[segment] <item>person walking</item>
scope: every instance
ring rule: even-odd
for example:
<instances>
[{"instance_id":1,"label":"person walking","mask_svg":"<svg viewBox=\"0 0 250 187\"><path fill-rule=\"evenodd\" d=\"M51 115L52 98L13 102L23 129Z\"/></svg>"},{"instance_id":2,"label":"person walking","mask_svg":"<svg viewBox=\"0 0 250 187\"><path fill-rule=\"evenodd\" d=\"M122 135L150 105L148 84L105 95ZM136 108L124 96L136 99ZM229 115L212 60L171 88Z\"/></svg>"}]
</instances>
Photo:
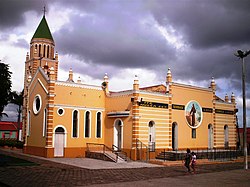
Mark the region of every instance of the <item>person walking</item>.
<instances>
[{"instance_id":1,"label":"person walking","mask_svg":"<svg viewBox=\"0 0 250 187\"><path fill-rule=\"evenodd\" d=\"M195 166L196 168L196 158L197 160L196 155L193 151L191 154L192 155L191 166L191 167L192 168L194 175L196 171Z\"/></svg>"},{"instance_id":2,"label":"person walking","mask_svg":"<svg viewBox=\"0 0 250 187\"><path fill-rule=\"evenodd\" d=\"M190 169L190 165L192 158L191 152L189 148L186 150L185 161L184 159L185 164L184 162L185 167L188 169L188 172L192 171Z\"/></svg>"}]
</instances>

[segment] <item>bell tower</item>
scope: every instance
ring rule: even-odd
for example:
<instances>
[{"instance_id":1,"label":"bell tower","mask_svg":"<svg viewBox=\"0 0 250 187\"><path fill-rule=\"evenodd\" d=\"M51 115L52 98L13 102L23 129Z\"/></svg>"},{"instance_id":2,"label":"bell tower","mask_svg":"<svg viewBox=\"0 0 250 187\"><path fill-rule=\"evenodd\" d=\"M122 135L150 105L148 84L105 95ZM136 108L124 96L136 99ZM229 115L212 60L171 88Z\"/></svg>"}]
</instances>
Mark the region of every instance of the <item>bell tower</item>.
<instances>
[{"instance_id":1,"label":"bell tower","mask_svg":"<svg viewBox=\"0 0 250 187\"><path fill-rule=\"evenodd\" d=\"M39 67L40 69L41 67L44 73L48 78L49 79L53 81L57 80L58 70L58 56L57 51L55 54L55 43L51 33L45 17L45 7L44 10L44 14L31 40L30 45L30 50L28 54L27 52L25 64L24 81L24 92L22 122L23 120L23 136L25 144L26 144L26 140L25 140L28 121L28 101L29 91L28 87Z\"/></svg>"},{"instance_id":2,"label":"bell tower","mask_svg":"<svg viewBox=\"0 0 250 187\"><path fill-rule=\"evenodd\" d=\"M24 83L30 75L33 79L33 77L39 67L43 68L45 72L45 74L49 75L49 71L52 66L54 68L55 78L57 81L58 65L58 56L57 51L55 54L55 43L54 41L48 25L45 16L45 8L44 10L44 14L31 40L30 45L30 52L26 54L25 71Z\"/></svg>"}]
</instances>

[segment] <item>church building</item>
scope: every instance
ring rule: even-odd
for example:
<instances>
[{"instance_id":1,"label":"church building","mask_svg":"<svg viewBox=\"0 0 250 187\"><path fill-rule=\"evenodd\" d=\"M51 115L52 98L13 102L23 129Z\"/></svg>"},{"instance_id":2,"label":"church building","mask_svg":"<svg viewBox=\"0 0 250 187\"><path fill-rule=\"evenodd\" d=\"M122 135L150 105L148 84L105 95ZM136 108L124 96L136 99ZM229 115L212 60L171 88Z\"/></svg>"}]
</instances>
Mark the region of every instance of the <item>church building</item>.
<instances>
[{"instance_id":1,"label":"church building","mask_svg":"<svg viewBox=\"0 0 250 187\"><path fill-rule=\"evenodd\" d=\"M174 82L174 76L169 69L166 69L166 83L147 87L140 87L137 75L131 83L131 89L117 92L109 91L109 76L105 74L102 82L97 86L84 83L73 78L73 69L70 69L68 79L63 81L58 79L59 56L55 49L55 43L44 15L30 42L30 52L26 55L24 79L23 133L24 147L25 153L46 157L87 157L90 149L98 149L124 152L131 160L138 160L145 156L142 150L148 150L152 159L164 150L169 151L179 151L189 149L224 149L236 147L236 106L234 93L222 99L216 96L216 84L213 78L208 82L209 88L198 87Z\"/></svg>"}]
</instances>

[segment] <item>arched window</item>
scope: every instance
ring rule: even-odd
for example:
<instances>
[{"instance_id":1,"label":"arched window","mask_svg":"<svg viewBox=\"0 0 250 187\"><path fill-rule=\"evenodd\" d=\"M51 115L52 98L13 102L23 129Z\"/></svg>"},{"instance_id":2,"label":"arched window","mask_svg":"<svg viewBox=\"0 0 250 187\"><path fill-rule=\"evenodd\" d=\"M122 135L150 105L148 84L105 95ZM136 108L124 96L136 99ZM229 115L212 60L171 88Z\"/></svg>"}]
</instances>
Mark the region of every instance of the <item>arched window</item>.
<instances>
[{"instance_id":1,"label":"arched window","mask_svg":"<svg viewBox=\"0 0 250 187\"><path fill-rule=\"evenodd\" d=\"M225 125L224 128L224 145L225 149L229 148L229 143L228 130L228 125Z\"/></svg>"},{"instance_id":2,"label":"arched window","mask_svg":"<svg viewBox=\"0 0 250 187\"><path fill-rule=\"evenodd\" d=\"M155 123L154 121L150 121L148 125L149 129L149 143L148 145L149 151L155 151Z\"/></svg>"},{"instance_id":3,"label":"arched window","mask_svg":"<svg viewBox=\"0 0 250 187\"><path fill-rule=\"evenodd\" d=\"M213 149L213 128L212 124L209 124L208 127L208 149Z\"/></svg>"},{"instance_id":4,"label":"arched window","mask_svg":"<svg viewBox=\"0 0 250 187\"><path fill-rule=\"evenodd\" d=\"M51 47L47 46L47 58L51 57L49 55L49 48Z\"/></svg>"},{"instance_id":5,"label":"arched window","mask_svg":"<svg viewBox=\"0 0 250 187\"><path fill-rule=\"evenodd\" d=\"M47 124L47 109L44 109L44 113L43 124L43 137L46 136Z\"/></svg>"},{"instance_id":6,"label":"arched window","mask_svg":"<svg viewBox=\"0 0 250 187\"><path fill-rule=\"evenodd\" d=\"M78 111L75 110L73 113L73 122L72 133L72 137L76 138L78 134Z\"/></svg>"},{"instance_id":7,"label":"arched window","mask_svg":"<svg viewBox=\"0 0 250 187\"><path fill-rule=\"evenodd\" d=\"M29 110L28 114L27 127L27 133L26 131L28 137L29 136L30 136L31 122L31 113Z\"/></svg>"},{"instance_id":8,"label":"arched window","mask_svg":"<svg viewBox=\"0 0 250 187\"><path fill-rule=\"evenodd\" d=\"M41 56L41 44L39 44L38 55L40 58Z\"/></svg>"},{"instance_id":9,"label":"arched window","mask_svg":"<svg viewBox=\"0 0 250 187\"><path fill-rule=\"evenodd\" d=\"M99 112L97 113L96 126L96 136L97 138L101 138L101 112Z\"/></svg>"},{"instance_id":10,"label":"arched window","mask_svg":"<svg viewBox=\"0 0 250 187\"><path fill-rule=\"evenodd\" d=\"M177 139L178 135L178 124L175 122L173 122L172 125L172 148L173 150L177 150L178 148L178 137Z\"/></svg>"},{"instance_id":11,"label":"arched window","mask_svg":"<svg viewBox=\"0 0 250 187\"><path fill-rule=\"evenodd\" d=\"M90 113L88 110L85 114L85 125L84 136L85 138L89 138L90 136Z\"/></svg>"},{"instance_id":12,"label":"arched window","mask_svg":"<svg viewBox=\"0 0 250 187\"><path fill-rule=\"evenodd\" d=\"M45 57L46 47L46 45L44 45L43 53L43 57Z\"/></svg>"}]
</instances>

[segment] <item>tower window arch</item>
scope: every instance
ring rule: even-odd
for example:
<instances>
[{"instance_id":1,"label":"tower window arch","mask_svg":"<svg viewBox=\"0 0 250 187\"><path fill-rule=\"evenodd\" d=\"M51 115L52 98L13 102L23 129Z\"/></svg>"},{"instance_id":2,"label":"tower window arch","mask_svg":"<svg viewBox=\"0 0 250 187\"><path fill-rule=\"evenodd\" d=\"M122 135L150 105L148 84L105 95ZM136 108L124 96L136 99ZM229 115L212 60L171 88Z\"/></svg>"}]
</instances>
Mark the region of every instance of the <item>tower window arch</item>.
<instances>
[{"instance_id":1,"label":"tower window arch","mask_svg":"<svg viewBox=\"0 0 250 187\"><path fill-rule=\"evenodd\" d=\"M44 45L43 53L43 57L45 57L46 53L45 54L46 50L46 45Z\"/></svg>"},{"instance_id":2,"label":"tower window arch","mask_svg":"<svg viewBox=\"0 0 250 187\"><path fill-rule=\"evenodd\" d=\"M41 44L39 44L38 55L40 58L41 56L41 48L42 48Z\"/></svg>"},{"instance_id":3,"label":"tower window arch","mask_svg":"<svg viewBox=\"0 0 250 187\"><path fill-rule=\"evenodd\" d=\"M47 46L47 58L49 58L49 52L50 46Z\"/></svg>"}]
</instances>

